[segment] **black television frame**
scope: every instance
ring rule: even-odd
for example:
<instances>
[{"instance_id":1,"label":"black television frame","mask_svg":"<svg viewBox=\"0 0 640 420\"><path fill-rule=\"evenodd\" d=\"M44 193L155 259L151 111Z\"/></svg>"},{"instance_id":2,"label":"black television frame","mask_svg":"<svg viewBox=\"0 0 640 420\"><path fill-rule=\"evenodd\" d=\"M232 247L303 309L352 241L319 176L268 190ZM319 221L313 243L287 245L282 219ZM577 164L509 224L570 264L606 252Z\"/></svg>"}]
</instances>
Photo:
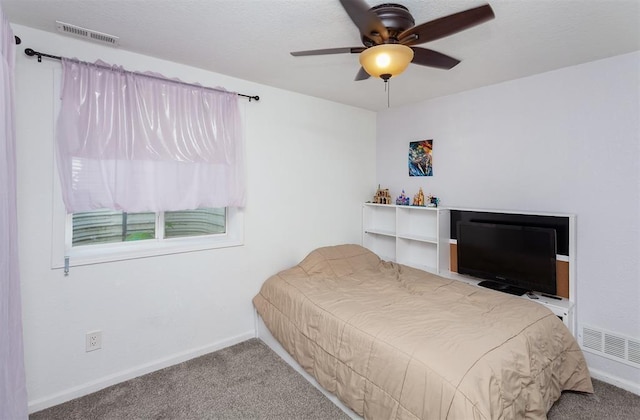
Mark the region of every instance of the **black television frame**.
<instances>
[{"instance_id":1,"label":"black television frame","mask_svg":"<svg viewBox=\"0 0 640 420\"><path fill-rule=\"evenodd\" d=\"M521 295L530 291L535 291L552 295L556 295L556 275L557 233L555 229L547 227L479 222L473 221L457 221L456 227L458 266L458 273L486 279L478 285L516 295ZM519 247L524 245L524 239L536 240L531 251L536 250L536 254L529 254L536 259L526 258ZM474 260L473 256L474 248L483 237L487 239L482 250L486 258L482 261L476 255ZM470 234L476 234L473 245L466 242L464 237ZM512 241L510 245L494 241L496 236L501 236L503 241ZM540 280L531 278L531 272L538 272L541 276ZM528 273L520 269L524 266L529 266L533 270ZM486 265L485 260L490 260L492 264Z\"/></svg>"},{"instance_id":2,"label":"black television frame","mask_svg":"<svg viewBox=\"0 0 640 420\"><path fill-rule=\"evenodd\" d=\"M450 238L457 241L457 233L456 229L458 221L470 221L490 223L509 224L528 226L547 227L555 229L557 237L557 254L570 257L569 233L569 222L570 218L566 215L561 216L547 215L542 215L527 213L509 213L493 211L450 209Z\"/></svg>"}]
</instances>

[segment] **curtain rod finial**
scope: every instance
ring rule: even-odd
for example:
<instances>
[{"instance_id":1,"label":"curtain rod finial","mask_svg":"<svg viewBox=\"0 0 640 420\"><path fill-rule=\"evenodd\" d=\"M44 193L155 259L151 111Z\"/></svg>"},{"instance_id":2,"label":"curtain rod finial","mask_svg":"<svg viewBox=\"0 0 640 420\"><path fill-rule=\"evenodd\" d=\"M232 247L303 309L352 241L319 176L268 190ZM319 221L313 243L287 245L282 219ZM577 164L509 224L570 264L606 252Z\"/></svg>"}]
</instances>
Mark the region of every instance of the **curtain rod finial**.
<instances>
[{"instance_id":1,"label":"curtain rod finial","mask_svg":"<svg viewBox=\"0 0 640 420\"><path fill-rule=\"evenodd\" d=\"M24 52L25 52L26 55L31 56L37 56L38 62L41 62L42 60L42 55L34 50L30 48L26 48Z\"/></svg>"}]
</instances>

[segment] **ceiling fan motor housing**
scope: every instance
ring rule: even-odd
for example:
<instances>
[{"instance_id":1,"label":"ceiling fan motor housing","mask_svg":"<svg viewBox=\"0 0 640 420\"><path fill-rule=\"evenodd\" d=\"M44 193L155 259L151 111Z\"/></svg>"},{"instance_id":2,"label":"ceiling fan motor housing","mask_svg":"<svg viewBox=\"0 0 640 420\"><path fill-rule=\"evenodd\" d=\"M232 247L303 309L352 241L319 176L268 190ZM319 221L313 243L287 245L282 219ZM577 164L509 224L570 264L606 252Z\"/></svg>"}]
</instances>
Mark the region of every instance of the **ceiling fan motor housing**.
<instances>
[{"instance_id":1,"label":"ceiling fan motor housing","mask_svg":"<svg viewBox=\"0 0 640 420\"><path fill-rule=\"evenodd\" d=\"M376 14L380 19L389 32L389 38L387 43L397 43L397 36L405 30L411 28L415 25L415 21L408 9L404 6L392 3L385 3L373 7L369 10ZM366 47L370 47L379 44L367 36L363 35L362 39L363 43Z\"/></svg>"}]
</instances>

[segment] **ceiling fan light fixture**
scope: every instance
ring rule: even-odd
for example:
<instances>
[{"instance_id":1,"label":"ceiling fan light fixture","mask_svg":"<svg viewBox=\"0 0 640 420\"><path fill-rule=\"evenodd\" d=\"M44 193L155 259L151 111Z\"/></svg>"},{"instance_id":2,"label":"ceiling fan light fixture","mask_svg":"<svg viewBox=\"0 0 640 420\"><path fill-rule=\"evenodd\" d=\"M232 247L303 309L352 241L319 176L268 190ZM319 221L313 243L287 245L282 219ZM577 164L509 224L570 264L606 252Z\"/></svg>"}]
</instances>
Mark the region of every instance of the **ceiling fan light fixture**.
<instances>
[{"instance_id":1,"label":"ceiling fan light fixture","mask_svg":"<svg viewBox=\"0 0 640 420\"><path fill-rule=\"evenodd\" d=\"M397 76L403 72L413 60L414 54L413 50L408 46L400 44L382 44L368 48L360 53L359 60L361 65L368 74L373 77L380 77L386 80L391 77Z\"/></svg>"}]
</instances>

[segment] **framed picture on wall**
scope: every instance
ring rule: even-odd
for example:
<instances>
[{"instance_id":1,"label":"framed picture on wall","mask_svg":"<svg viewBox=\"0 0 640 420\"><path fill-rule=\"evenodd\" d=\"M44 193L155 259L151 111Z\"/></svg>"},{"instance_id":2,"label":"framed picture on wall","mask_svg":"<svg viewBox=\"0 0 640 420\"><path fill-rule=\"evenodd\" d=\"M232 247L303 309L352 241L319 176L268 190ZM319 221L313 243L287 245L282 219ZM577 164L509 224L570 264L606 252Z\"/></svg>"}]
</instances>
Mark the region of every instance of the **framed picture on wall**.
<instances>
[{"instance_id":1,"label":"framed picture on wall","mask_svg":"<svg viewBox=\"0 0 640 420\"><path fill-rule=\"evenodd\" d=\"M433 140L425 140L410 142L409 147L408 160L409 176L433 176L432 158Z\"/></svg>"}]
</instances>

